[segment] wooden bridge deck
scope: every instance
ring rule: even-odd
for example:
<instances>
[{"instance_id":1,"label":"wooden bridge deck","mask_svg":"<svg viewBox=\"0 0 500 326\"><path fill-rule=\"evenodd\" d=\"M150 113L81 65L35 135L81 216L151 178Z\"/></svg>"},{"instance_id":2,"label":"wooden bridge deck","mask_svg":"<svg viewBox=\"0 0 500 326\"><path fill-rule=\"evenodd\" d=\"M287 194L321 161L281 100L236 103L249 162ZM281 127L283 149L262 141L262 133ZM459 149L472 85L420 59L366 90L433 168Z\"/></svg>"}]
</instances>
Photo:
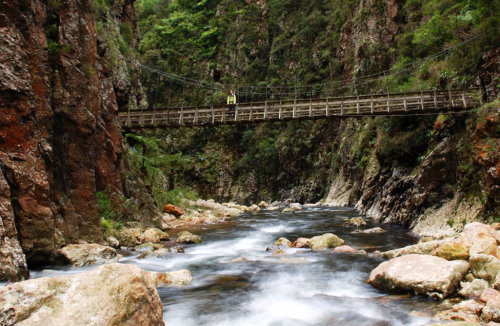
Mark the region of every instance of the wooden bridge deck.
<instances>
[{"instance_id":1,"label":"wooden bridge deck","mask_svg":"<svg viewBox=\"0 0 500 326\"><path fill-rule=\"evenodd\" d=\"M373 115L392 115L413 114L427 112L442 112L472 108L480 103L478 89L468 89L464 90L445 90L399 93L365 95L359 96L320 98L244 103L238 104L234 112L230 112L228 105L203 106L149 110L123 112L119 114L119 123L126 128L146 128L192 126L198 126L250 122L257 122L299 119L314 119L332 117L349 117Z\"/></svg>"}]
</instances>

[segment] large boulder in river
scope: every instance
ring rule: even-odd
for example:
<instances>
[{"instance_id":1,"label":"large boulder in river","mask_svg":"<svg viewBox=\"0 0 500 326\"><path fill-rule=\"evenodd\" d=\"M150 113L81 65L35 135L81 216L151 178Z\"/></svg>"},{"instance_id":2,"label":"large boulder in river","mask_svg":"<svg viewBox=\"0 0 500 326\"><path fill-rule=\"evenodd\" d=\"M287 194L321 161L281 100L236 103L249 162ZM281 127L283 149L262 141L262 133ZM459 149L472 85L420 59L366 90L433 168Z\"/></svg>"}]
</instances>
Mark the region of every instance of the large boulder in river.
<instances>
[{"instance_id":1,"label":"large boulder in river","mask_svg":"<svg viewBox=\"0 0 500 326\"><path fill-rule=\"evenodd\" d=\"M179 233L176 240L176 243L183 244L198 244L202 242L201 238L198 236L191 233L187 231L183 231Z\"/></svg>"},{"instance_id":2,"label":"large boulder in river","mask_svg":"<svg viewBox=\"0 0 500 326\"><path fill-rule=\"evenodd\" d=\"M469 263L465 261L448 261L442 258L428 255L415 255L413 254L395 258L381 264L371 272L368 282L374 286L389 291L406 291L421 295L442 299L452 293L459 282L463 279L469 268Z\"/></svg>"},{"instance_id":3,"label":"large boulder in river","mask_svg":"<svg viewBox=\"0 0 500 326\"><path fill-rule=\"evenodd\" d=\"M113 262L120 258L115 249L110 247L97 244L72 244L62 248L58 252L66 261L76 266L81 266L94 264L98 263L109 262Z\"/></svg>"},{"instance_id":4,"label":"large boulder in river","mask_svg":"<svg viewBox=\"0 0 500 326\"><path fill-rule=\"evenodd\" d=\"M324 249L333 248L340 246L344 244L344 240L335 235L331 233L327 233L320 236L317 236L313 237L309 240L310 248L315 251Z\"/></svg>"},{"instance_id":5,"label":"large boulder in river","mask_svg":"<svg viewBox=\"0 0 500 326\"><path fill-rule=\"evenodd\" d=\"M49 325L60 326L66 325L79 326L112 326L116 325L137 326L157 326L164 325L162 313L162 304L156 290L156 281L152 274L132 265L114 264L108 264L88 272L66 276L46 278L41 278L15 283L0 288L0 325L35 326L45 326Z\"/></svg>"}]
</instances>

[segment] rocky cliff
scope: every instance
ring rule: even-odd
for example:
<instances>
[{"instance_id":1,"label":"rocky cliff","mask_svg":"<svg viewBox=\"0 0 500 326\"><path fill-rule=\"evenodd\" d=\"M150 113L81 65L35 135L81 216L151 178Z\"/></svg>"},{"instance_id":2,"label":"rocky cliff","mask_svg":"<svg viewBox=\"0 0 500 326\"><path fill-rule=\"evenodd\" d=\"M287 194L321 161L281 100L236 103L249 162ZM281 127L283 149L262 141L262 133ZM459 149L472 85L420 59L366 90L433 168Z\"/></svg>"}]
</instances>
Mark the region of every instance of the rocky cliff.
<instances>
[{"instance_id":1,"label":"rocky cliff","mask_svg":"<svg viewBox=\"0 0 500 326\"><path fill-rule=\"evenodd\" d=\"M21 0L0 2L0 113L0 206L1 210L0 237L0 279L18 279L27 276L26 262L33 264L52 260L55 250L65 244L82 240L96 242L101 241L100 216L95 192L106 192L115 206L124 208L123 199L128 192L125 174L124 150L121 141L121 133L116 117L119 107L136 106L143 98L134 75L134 67L123 60L125 50L135 45L135 19L132 0L120 1L64 1ZM120 29L128 32L128 37L112 38L113 33L120 33Z\"/></svg>"}]
</instances>

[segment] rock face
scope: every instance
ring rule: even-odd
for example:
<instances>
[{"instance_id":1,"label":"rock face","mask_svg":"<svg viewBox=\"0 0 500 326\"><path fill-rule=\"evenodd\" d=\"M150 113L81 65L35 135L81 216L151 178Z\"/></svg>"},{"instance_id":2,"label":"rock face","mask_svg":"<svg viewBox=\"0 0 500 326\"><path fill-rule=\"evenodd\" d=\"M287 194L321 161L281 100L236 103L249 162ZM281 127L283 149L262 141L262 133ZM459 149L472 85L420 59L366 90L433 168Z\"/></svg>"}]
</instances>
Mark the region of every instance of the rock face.
<instances>
[{"instance_id":1,"label":"rock face","mask_svg":"<svg viewBox=\"0 0 500 326\"><path fill-rule=\"evenodd\" d=\"M105 262L116 261L119 257L118 253L113 248L96 244L72 244L62 248L58 251L68 262L76 266L92 265L93 264Z\"/></svg>"},{"instance_id":2,"label":"rock face","mask_svg":"<svg viewBox=\"0 0 500 326\"><path fill-rule=\"evenodd\" d=\"M28 271L25 256L17 238L17 230L15 224L14 212L10 200L10 190L1 170L0 168L0 281L10 280L13 281L18 281L28 277Z\"/></svg>"},{"instance_id":3,"label":"rock face","mask_svg":"<svg viewBox=\"0 0 500 326\"><path fill-rule=\"evenodd\" d=\"M162 313L162 305L156 290L156 281L152 274L132 265L111 264L100 267L92 271L75 275L49 278L40 278L12 284L0 289L0 325L36 326L57 325L68 325L69 321L72 325L101 326L123 325L134 326L155 326L164 325Z\"/></svg>"},{"instance_id":4,"label":"rock face","mask_svg":"<svg viewBox=\"0 0 500 326\"><path fill-rule=\"evenodd\" d=\"M134 190L125 180L121 130L116 119L118 108L132 107L143 100L127 70L136 68L127 66L120 53L113 53L107 42L98 32L92 0L45 1L37 0L30 1L14 0L3 3L0 21L0 107L2 117L0 123L0 181L3 195L10 191L11 206L4 198L0 199L2 209L13 211L18 232L12 228L12 218L2 213L2 224L9 230L0 233L2 258L10 267L9 278L14 279L27 275L16 240L16 235L29 262L48 261L63 244L84 240L92 242L101 239L100 218L95 191L108 191L111 203L126 215L131 213L122 204L124 196ZM134 31L133 0L106 2L116 29L122 24L131 24ZM144 215L155 216L155 211L148 206L144 210ZM112 68L109 60L112 56L115 60ZM16 275L10 275L15 270L20 272Z\"/></svg>"},{"instance_id":5,"label":"rock face","mask_svg":"<svg viewBox=\"0 0 500 326\"><path fill-rule=\"evenodd\" d=\"M327 233L320 236L317 236L313 237L309 240L310 248L315 251L316 250L321 250L330 248L334 248L340 246L344 244L344 240L343 240L337 236L331 233Z\"/></svg>"},{"instance_id":6,"label":"rock face","mask_svg":"<svg viewBox=\"0 0 500 326\"><path fill-rule=\"evenodd\" d=\"M389 261L384 262L371 272L368 282L376 287L390 291L406 291L421 295L442 299L452 293L459 282L463 279L469 268L469 263L462 261L448 261L439 257L424 255L413 255L413 254L395 258Z\"/></svg>"}]
</instances>

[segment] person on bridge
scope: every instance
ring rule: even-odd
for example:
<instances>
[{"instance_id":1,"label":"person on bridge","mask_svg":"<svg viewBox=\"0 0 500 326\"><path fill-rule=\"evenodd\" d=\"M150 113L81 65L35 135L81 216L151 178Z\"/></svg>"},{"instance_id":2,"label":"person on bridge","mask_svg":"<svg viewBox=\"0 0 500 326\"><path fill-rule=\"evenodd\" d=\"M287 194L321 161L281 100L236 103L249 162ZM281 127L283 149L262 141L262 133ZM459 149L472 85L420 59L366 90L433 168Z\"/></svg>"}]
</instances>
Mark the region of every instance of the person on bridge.
<instances>
[{"instance_id":1,"label":"person on bridge","mask_svg":"<svg viewBox=\"0 0 500 326\"><path fill-rule=\"evenodd\" d=\"M229 109L230 115L234 117L235 113L235 110L237 102L237 98L233 89L231 89L227 98L227 104L229 107Z\"/></svg>"}]
</instances>

